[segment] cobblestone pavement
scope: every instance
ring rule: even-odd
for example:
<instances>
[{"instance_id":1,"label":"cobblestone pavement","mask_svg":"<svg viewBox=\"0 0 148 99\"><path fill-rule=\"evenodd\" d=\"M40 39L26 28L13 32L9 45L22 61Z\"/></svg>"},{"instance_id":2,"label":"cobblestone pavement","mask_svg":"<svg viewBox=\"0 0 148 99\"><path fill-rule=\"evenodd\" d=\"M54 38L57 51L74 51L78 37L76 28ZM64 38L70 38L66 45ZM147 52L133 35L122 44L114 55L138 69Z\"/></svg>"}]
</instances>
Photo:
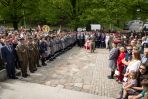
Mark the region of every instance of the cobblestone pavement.
<instances>
[{"instance_id":1,"label":"cobblestone pavement","mask_svg":"<svg viewBox=\"0 0 148 99\"><path fill-rule=\"evenodd\" d=\"M86 49L81 49L77 47L74 47L73 49L69 51L58 57L57 58L55 61L48 63L48 66L43 67L39 68L37 72L31 75L30 77L22 79L21 80L30 82L42 84L54 87L59 87L71 90L79 91L93 94L102 96L106 96L115 98L121 87L121 85L120 85L113 80L111 80L107 79L107 75L110 74L110 70L108 67L108 50L104 49L97 49L95 53L90 53L85 50Z\"/></svg>"}]
</instances>

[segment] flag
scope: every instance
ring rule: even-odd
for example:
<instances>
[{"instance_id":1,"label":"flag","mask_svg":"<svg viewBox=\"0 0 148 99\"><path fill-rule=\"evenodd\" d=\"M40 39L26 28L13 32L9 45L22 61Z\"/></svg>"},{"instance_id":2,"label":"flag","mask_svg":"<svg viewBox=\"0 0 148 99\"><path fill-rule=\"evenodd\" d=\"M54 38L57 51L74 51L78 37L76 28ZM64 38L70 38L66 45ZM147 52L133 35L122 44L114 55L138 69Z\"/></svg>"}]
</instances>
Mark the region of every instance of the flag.
<instances>
[{"instance_id":1,"label":"flag","mask_svg":"<svg viewBox=\"0 0 148 99\"><path fill-rule=\"evenodd\" d=\"M60 34L61 30L61 24L60 27L58 31L57 30L57 34Z\"/></svg>"}]
</instances>

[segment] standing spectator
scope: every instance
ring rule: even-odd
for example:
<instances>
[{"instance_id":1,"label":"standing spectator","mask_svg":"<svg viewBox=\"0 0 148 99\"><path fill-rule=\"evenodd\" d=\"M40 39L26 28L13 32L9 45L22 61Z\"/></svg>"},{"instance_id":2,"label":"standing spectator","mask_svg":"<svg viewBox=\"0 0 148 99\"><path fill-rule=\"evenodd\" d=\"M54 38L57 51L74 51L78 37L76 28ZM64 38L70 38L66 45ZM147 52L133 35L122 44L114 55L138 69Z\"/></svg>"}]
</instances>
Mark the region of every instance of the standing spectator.
<instances>
[{"instance_id":1,"label":"standing spectator","mask_svg":"<svg viewBox=\"0 0 148 99\"><path fill-rule=\"evenodd\" d=\"M77 43L80 48L80 33L77 33Z\"/></svg>"},{"instance_id":2,"label":"standing spectator","mask_svg":"<svg viewBox=\"0 0 148 99\"><path fill-rule=\"evenodd\" d=\"M107 77L110 79L113 79L116 67L118 66L116 66L117 64L117 60L119 53L119 49L117 48L117 44L113 43L112 44L113 48L111 50L109 56L109 66L111 69L111 75Z\"/></svg>"},{"instance_id":3,"label":"standing spectator","mask_svg":"<svg viewBox=\"0 0 148 99\"><path fill-rule=\"evenodd\" d=\"M119 72L119 75L117 77L118 82L121 83L123 79L123 75L124 65L122 62L122 61L125 57L126 53L125 52L125 48L123 47L120 48L120 53L118 58L117 61L117 68Z\"/></svg>"},{"instance_id":4,"label":"standing spectator","mask_svg":"<svg viewBox=\"0 0 148 99\"><path fill-rule=\"evenodd\" d=\"M109 41L110 37L109 34L106 34L105 41L106 49L110 48L109 47Z\"/></svg>"},{"instance_id":5,"label":"standing spectator","mask_svg":"<svg viewBox=\"0 0 148 99\"><path fill-rule=\"evenodd\" d=\"M145 48L144 51L144 55L141 60L143 64L147 64L148 66L148 48Z\"/></svg>"},{"instance_id":6,"label":"standing spectator","mask_svg":"<svg viewBox=\"0 0 148 99\"><path fill-rule=\"evenodd\" d=\"M110 51L112 48L113 36L114 35L110 34L110 38L108 42L109 42L109 47L108 45Z\"/></svg>"},{"instance_id":7,"label":"standing spectator","mask_svg":"<svg viewBox=\"0 0 148 99\"><path fill-rule=\"evenodd\" d=\"M2 56L2 58L6 67L8 77L11 79L17 79L16 75L15 74L15 65L14 60L15 62L14 58L15 59L14 55L14 51L13 46L10 45L10 40L7 39L5 42L5 46L4 47L3 46L1 50Z\"/></svg>"},{"instance_id":8,"label":"standing spectator","mask_svg":"<svg viewBox=\"0 0 148 99\"><path fill-rule=\"evenodd\" d=\"M84 33L81 33L80 36L80 40L79 44L80 42L80 47L83 47L85 42L85 38Z\"/></svg>"},{"instance_id":9,"label":"standing spectator","mask_svg":"<svg viewBox=\"0 0 148 99\"><path fill-rule=\"evenodd\" d=\"M105 34L102 34L101 37L101 48L105 48L105 41L106 37Z\"/></svg>"},{"instance_id":10,"label":"standing spectator","mask_svg":"<svg viewBox=\"0 0 148 99\"><path fill-rule=\"evenodd\" d=\"M96 36L96 47L99 48L100 48L101 44L101 33L97 33Z\"/></svg>"}]
</instances>

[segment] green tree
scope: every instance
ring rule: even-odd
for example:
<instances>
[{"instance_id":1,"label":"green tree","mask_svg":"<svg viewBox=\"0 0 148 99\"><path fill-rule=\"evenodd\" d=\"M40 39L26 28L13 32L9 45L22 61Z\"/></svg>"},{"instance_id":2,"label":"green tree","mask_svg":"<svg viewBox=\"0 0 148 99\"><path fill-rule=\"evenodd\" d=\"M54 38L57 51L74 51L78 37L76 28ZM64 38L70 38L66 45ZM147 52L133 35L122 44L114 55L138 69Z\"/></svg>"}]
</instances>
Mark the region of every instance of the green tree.
<instances>
[{"instance_id":1,"label":"green tree","mask_svg":"<svg viewBox=\"0 0 148 99\"><path fill-rule=\"evenodd\" d=\"M38 2L35 0L0 0L0 5L1 3L0 7L2 8L0 13L2 17L9 21L13 24L14 29L17 30L18 28L18 23L25 17L32 15L36 12L36 8L38 7Z\"/></svg>"},{"instance_id":2,"label":"green tree","mask_svg":"<svg viewBox=\"0 0 148 99\"><path fill-rule=\"evenodd\" d=\"M142 21L148 18L147 15L148 7L147 9L148 3L145 2L145 0L1 0L0 7L1 9L0 14L0 18L6 19L12 21L14 27L15 29L19 28L17 26L20 21L25 17L28 22L31 20L36 21L42 21L47 23L51 25L61 25L70 26L74 28L76 28L80 26L87 26L92 23L98 23L103 25L108 28L116 27L123 28L124 24L130 20L137 19L137 17L141 17ZM140 9L139 13L136 9Z\"/></svg>"}]
</instances>

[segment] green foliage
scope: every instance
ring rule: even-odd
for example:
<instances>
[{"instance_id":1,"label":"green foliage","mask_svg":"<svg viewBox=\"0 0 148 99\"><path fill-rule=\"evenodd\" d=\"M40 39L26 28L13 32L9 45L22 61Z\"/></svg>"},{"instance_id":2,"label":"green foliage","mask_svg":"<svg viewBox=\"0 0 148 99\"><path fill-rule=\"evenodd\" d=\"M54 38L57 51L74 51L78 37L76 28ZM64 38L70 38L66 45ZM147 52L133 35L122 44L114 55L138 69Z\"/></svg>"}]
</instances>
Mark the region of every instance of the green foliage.
<instances>
[{"instance_id":1,"label":"green foliage","mask_svg":"<svg viewBox=\"0 0 148 99\"><path fill-rule=\"evenodd\" d=\"M147 1L145 0L1 0L0 5L0 19L4 19L12 21L16 20L19 22L23 20L25 16L28 25L30 20L39 22L42 21L51 25L59 26L60 25L69 26L75 28L81 26L86 26L92 23L99 23L109 28L111 26L116 27L123 28L124 24L130 20L137 19L137 17L141 17L142 21L148 19L147 14L148 16L148 3L144 1ZM136 9L140 9L139 13Z\"/></svg>"}]
</instances>

